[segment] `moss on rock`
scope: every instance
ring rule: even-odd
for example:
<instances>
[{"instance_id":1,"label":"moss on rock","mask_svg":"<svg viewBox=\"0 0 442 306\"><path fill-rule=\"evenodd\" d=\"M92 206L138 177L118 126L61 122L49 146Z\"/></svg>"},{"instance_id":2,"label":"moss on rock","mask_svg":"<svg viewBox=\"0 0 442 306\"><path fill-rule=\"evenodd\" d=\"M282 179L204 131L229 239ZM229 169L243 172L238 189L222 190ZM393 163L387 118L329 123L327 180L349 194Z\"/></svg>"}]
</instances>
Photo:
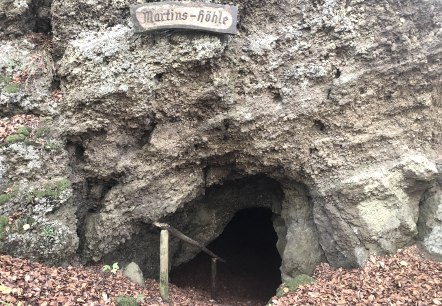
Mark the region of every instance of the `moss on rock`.
<instances>
[{"instance_id":1,"label":"moss on rock","mask_svg":"<svg viewBox=\"0 0 442 306\"><path fill-rule=\"evenodd\" d=\"M11 198L12 197L8 194L0 194L0 205L2 205L8 202Z\"/></svg>"},{"instance_id":2,"label":"moss on rock","mask_svg":"<svg viewBox=\"0 0 442 306\"><path fill-rule=\"evenodd\" d=\"M8 94L18 93L17 92L19 91L20 87L18 84L10 83L6 85L3 89L4 92Z\"/></svg>"},{"instance_id":3,"label":"moss on rock","mask_svg":"<svg viewBox=\"0 0 442 306\"><path fill-rule=\"evenodd\" d=\"M32 192L31 195L32 198L51 198L55 199L60 197L62 193L62 192L71 187L71 183L68 179L64 178L53 182L49 183L45 185L41 188L37 190Z\"/></svg>"},{"instance_id":4,"label":"moss on rock","mask_svg":"<svg viewBox=\"0 0 442 306\"><path fill-rule=\"evenodd\" d=\"M14 188L7 192L6 191L0 194L0 205L2 205L6 203L12 199L16 196L18 191L17 188Z\"/></svg>"},{"instance_id":5,"label":"moss on rock","mask_svg":"<svg viewBox=\"0 0 442 306\"><path fill-rule=\"evenodd\" d=\"M36 129L34 134L36 138L42 138L48 135L50 130L49 127L45 126L41 127L40 127Z\"/></svg>"},{"instance_id":6,"label":"moss on rock","mask_svg":"<svg viewBox=\"0 0 442 306\"><path fill-rule=\"evenodd\" d=\"M22 134L12 134L7 137L5 141L7 142L5 143L11 144L20 142L24 142L26 139L26 135Z\"/></svg>"},{"instance_id":7,"label":"moss on rock","mask_svg":"<svg viewBox=\"0 0 442 306\"><path fill-rule=\"evenodd\" d=\"M0 240L4 239L4 238L6 235L6 228L8 224L8 217L3 215L0 215Z\"/></svg>"},{"instance_id":8,"label":"moss on rock","mask_svg":"<svg viewBox=\"0 0 442 306\"><path fill-rule=\"evenodd\" d=\"M29 136L29 129L27 127L23 126L21 127L19 127L16 132L16 134L20 134L25 136Z\"/></svg>"}]
</instances>

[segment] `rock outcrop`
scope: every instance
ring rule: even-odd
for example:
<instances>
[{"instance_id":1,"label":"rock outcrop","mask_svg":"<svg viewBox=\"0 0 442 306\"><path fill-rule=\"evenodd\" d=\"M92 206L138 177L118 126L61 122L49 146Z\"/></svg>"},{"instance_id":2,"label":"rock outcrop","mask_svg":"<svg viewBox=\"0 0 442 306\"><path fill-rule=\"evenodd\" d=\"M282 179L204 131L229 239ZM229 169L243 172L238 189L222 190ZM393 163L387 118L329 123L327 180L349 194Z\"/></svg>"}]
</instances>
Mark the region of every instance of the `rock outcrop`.
<instances>
[{"instance_id":1,"label":"rock outcrop","mask_svg":"<svg viewBox=\"0 0 442 306\"><path fill-rule=\"evenodd\" d=\"M63 143L53 161L31 143L3 144L0 151L0 187L4 190L17 186L19 193L1 205L1 212L6 215L19 211L30 216L36 214L22 195L56 179L70 179L63 192L47 195L50 207L39 209L39 216L58 225L66 248L54 261L68 260L76 253L85 261L112 260L124 263L137 261L146 276L156 276L158 260L158 233L150 226L154 220L166 221L190 236L206 244L215 239L238 210L250 207L267 207L273 211L284 280L303 274L309 274L320 261L327 261L335 266L362 267L370 253L391 253L404 246L421 241L424 248L435 255L442 255L440 246L441 232L440 169L442 118L442 4L438 1L355 1L333 0L237 1L240 19L236 36L194 32L167 31L150 34L134 34L127 6L136 2L109 0L99 4L88 0L52 0L53 51L47 63L54 63L53 74L44 73L31 79L36 89L27 95L20 86L16 92L4 92L14 75L22 70L9 67L4 60L16 55L23 64L39 49L28 44L28 36L20 36L1 43L1 71L11 76L1 84L2 117L28 112L50 122L51 134L44 140ZM198 251L172 239L171 247L173 266L192 259ZM1 23L8 29L26 29L15 17ZM15 173L13 169L35 167L32 175ZM58 94L58 82L63 100L54 103L54 92ZM12 253L27 257L26 247ZM41 260L52 260L50 255L32 256ZM24 158L13 160L19 150Z\"/></svg>"}]
</instances>

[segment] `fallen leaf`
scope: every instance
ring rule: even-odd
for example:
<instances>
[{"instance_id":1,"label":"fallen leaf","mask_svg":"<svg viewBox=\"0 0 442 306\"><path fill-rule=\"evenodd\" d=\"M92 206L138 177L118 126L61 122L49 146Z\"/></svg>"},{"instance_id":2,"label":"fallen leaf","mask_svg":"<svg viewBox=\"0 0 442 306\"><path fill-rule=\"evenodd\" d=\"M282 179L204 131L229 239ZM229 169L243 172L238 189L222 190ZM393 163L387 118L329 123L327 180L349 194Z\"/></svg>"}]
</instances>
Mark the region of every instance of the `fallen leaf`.
<instances>
[{"instance_id":1,"label":"fallen leaf","mask_svg":"<svg viewBox=\"0 0 442 306\"><path fill-rule=\"evenodd\" d=\"M400 265L402 266L406 266L409 264L405 261L400 261Z\"/></svg>"},{"instance_id":2,"label":"fallen leaf","mask_svg":"<svg viewBox=\"0 0 442 306\"><path fill-rule=\"evenodd\" d=\"M12 288L2 285L0 285L0 293L5 294L6 294L6 295L11 293L12 292Z\"/></svg>"}]
</instances>

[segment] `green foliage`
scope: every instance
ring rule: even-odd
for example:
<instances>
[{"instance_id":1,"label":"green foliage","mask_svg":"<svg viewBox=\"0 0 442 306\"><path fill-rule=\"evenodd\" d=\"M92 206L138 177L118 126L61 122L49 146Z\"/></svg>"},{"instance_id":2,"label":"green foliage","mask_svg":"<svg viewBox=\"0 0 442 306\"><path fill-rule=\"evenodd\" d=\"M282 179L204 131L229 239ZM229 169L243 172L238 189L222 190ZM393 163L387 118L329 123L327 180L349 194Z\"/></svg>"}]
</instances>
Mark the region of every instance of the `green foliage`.
<instances>
[{"instance_id":1,"label":"green foliage","mask_svg":"<svg viewBox=\"0 0 442 306\"><path fill-rule=\"evenodd\" d=\"M41 230L39 234L45 237L50 237L54 238L56 235L54 228L50 225L44 225Z\"/></svg>"},{"instance_id":2,"label":"green foliage","mask_svg":"<svg viewBox=\"0 0 442 306\"><path fill-rule=\"evenodd\" d=\"M6 203L15 197L17 193L17 188L12 188L14 189L10 189L10 191L6 191L2 193L0 193L0 205L2 205Z\"/></svg>"},{"instance_id":3,"label":"green foliage","mask_svg":"<svg viewBox=\"0 0 442 306\"><path fill-rule=\"evenodd\" d=\"M6 228L8 225L8 217L3 215L0 215L0 240L2 240L6 235Z\"/></svg>"},{"instance_id":4,"label":"green foliage","mask_svg":"<svg viewBox=\"0 0 442 306\"><path fill-rule=\"evenodd\" d=\"M11 81L11 76L9 75L0 75L0 83L5 84L9 84Z\"/></svg>"},{"instance_id":5,"label":"green foliage","mask_svg":"<svg viewBox=\"0 0 442 306\"><path fill-rule=\"evenodd\" d=\"M23 126L21 127L19 127L16 132L16 134L20 134L25 136L29 136L29 132L28 128L27 128Z\"/></svg>"},{"instance_id":6,"label":"green foliage","mask_svg":"<svg viewBox=\"0 0 442 306\"><path fill-rule=\"evenodd\" d=\"M42 138L48 135L50 130L49 127L40 127L35 130L35 137L40 138Z\"/></svg>"},{"instance_id":7,"label":"green foliage","mask_svg":"<svg viewBox=\"0 0 442 306\"><path fill-rule=\"evenodd\" d=\"M136 299L132 297L128 296L117 296L114 301L117 306L138 306L138 303Z\"/></svg>"},{"instance_id":8,"label":"green foliage","mask_svg":"<svg viewBox=\"0 0 442 306\"><path fill-rule=\"evenodd\" d=\"M61 149L61 145L55 142L54 142L49 141L44 143L43 148L46 151L59 151Z\"/></svg>"},{"instance_id":9,"label":"green foliage","mask_svg":"<svg viewBox=\"0 0 442 306\"><path fill-rule=\"evenodd\" d=\"M9 201L11 199L11 195L9 194L0 194L0 205L2 205Z\"/></svg>"},{"instance_id":10,"label":"green foliage","mask_svg":"<svg viewBox=\"0 0 442 306\"><path fill-rule=\"evenodd\" d=\"M10 135L5 139L6 143L11 144L21 142L27 141L26 140L30 133L27 127L21 126L23 127L18 128L16 132L15 133Z\"/></svg>"},{"instance_id":11,"label":"green foliage","mask_svg":"<svg viewBox=\"0 0 442 306\"><path fill-rule=\"evenodd\" d=\"M32 217L26 216L21 217L15 220L14 222L10 224L8 216L4 215L0 215L0 251L2 248L2 241L8 234L15 233L23 233L30 229L33 224L35 223L35 221Z\"/></svg>"},{"instance_id":12,"label":"green foliage","mask_svg":"<svg viewBox=\"0 0 442 306\"><path fill-rule=\"evenodd\" d=\"M111 265L113 266L108 265L104 265L102 268L102 271L105 272L109 271L110 272L114 274L116 274L118 272L119 268L118 262L116 262Z\"/></svg>"},{"instance_id":13,"label":"green foliage","mask_svg":"<svg viewBox=\"0 0 442 306\"><path fill-rule=\"evenodd\" d=\"M144 303L144 296L142 294L138 293L136 297L136 301L139 303Z\"/></svg>"},{"instance_id":14,"label":"green foliage","mask_svg":"<svg viewBox=\"0 0 442 306\"><path fill-rule=\"evenodd\" d=\"M19 91L20 87L18 84L12 83L10 83L6 85L3 89L4 92L8 94L18 93L17 92Z\"/></svg>"},{"instance_id":15,"label":"green foliage","mask_svg":"<svg viewBox=\"0 0 442 306\"><path fill-rule=\"evenodd\" d=\"M8 216L2 215L0 215L0 252L1 252L3 248L4 242L3 242L7 235L13 233L22 233L30 229L32 224L36 222L35 221L34 219L30 217L22 217L16 220L11 224L9 224L9 220Z\"/></svg>"},{"instance_id":16,"label":"green foliage","mask_svg":"<svg viewBox=\"0 0 442 306\"><path fill-rule=\"evenodd\" d=\"M29 225L30 226L35 223L35 221L32 217L24 216L25 217L20 217L20 218L14 221L14 228L10 229L16 232L21 232L26 231L24 228L25 225Z\"/></svg>"},{"instance_id":17,"label":"green foliage","mask_svg":"<svg viewBox=\"0 0 442 306\"><path fill-rule=\"evenodd\" d=\"M292 279L288 281L287 281L279 286L276 293L277 296L280 297L284 295L289 292L293 292L297 290L297 288L301 285L311 284L315 281L314 280L313 278L307 275L303 274L301 274Z\"/></svg>"},{"instance_id":18,"label":"green foliage","mask_svg":"<svg viewBox=\"0 0 442 306\"><path fill-rule=\"evenodd\" d=\"M12 78L10 74L6 75L0 75L0 83L2 83L4 85L3 92L9 94L18 92L20 85L18 84L12 83Z\"/></svg>"},{"instance_id":19,"label":"green foliage","mask_svg":"<svg viewBox=\"0 0 442 306\"><path fill-rule=\"evenodd\" d=\"M60 180L46 184L40 189L33 191L30 195L31 198L48 198L55 199L59 197L63 191L71 187L71 182L67 179L60 179Z\"/></svg>"},{"instance_id":20,"label":"green foliage","mask_svg":"<svg viewBox=\"0 0 442 306\"><path fill-rule=\"evenodd\" d=\"M11 144L20 142L24 142L26 139L26 135L20 134L11 134L13 135L9 135L6 139L6 143Z\"/></svg>"}]
</instances>

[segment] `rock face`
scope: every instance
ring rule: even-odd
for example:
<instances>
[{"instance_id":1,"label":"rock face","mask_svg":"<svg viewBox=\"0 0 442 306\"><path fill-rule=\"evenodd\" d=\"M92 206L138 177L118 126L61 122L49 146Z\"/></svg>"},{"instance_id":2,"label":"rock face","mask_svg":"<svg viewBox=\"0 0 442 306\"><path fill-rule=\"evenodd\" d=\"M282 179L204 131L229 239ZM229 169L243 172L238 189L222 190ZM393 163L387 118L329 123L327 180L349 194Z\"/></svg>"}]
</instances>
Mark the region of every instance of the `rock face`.
<instances>
[{"instance_id":1,"label":"rock face","mask_svg":"<svg viewBox=\"0 0 442 306\"><path fill-rule=\"evenodd\" d=\"M434 187L428 190L421 202L420 211L420 217L418 221L419 239L426 250L438 260L442 260L442 176L440 175L441 171L439 173L438 184ZM442 161L439 164L439 170L442 170Z\"/></svg>"},{"instance_id":2,"label":"rock face","mask_svg":"<svg viewBox=\"0 0 442 306\"><path fill-rule=\"evenodd\" d=\"M53 139L64 143L57 164L36 154L42 170L38 177L48 181L55 173L70 180L68 200L56 200L42 216L62 223L72 235L63 239L71 247L62 255L68 260L76 252L85 261L111 260L122 262L137 261L147 277L155 276L158 268L158 233L150 226L154 220L165 221L192 237L206 244L215 239L238 210L250 207L267 207L274 212L274 228L278 235L277 247L282 257L281 273L284 280L303 274L309 274L320 261L327 261L335 266L362 267L370 253L389 253L420 240L427 251L441 255L440 169L442 118L442 5L440 1L355 1L333 0L237 1L240 19L236 36L215 35L210 33L172 31L141 35L133 33L128 6L136 2L109 0L102 4L87 0L54 0L52 4L53 58L56 67L52 80L60 80L63 100L53 105L50 94L24 104L24 92L2 93L2 101L13 101L14 107L5 116L28 112L50 119L54 126ZM0 187L20 186L24 190L32 189L38 178L26 179L11 170L25 163L11 158L14 145L4 144L0 152L0 177L7 177ZM171 248L173 266L192 259L198 251L172 239ZM24 208L23 202L7 200L2 210L5 215ZM13 17L7 27L22 27ZM27 37L17 37L17 44L23 44ZM20 150L33 150L28 143ZM46 90L55 90L47 81ZM26 251L16 252L26 257Z\"/></svg>"}]
</instances>

